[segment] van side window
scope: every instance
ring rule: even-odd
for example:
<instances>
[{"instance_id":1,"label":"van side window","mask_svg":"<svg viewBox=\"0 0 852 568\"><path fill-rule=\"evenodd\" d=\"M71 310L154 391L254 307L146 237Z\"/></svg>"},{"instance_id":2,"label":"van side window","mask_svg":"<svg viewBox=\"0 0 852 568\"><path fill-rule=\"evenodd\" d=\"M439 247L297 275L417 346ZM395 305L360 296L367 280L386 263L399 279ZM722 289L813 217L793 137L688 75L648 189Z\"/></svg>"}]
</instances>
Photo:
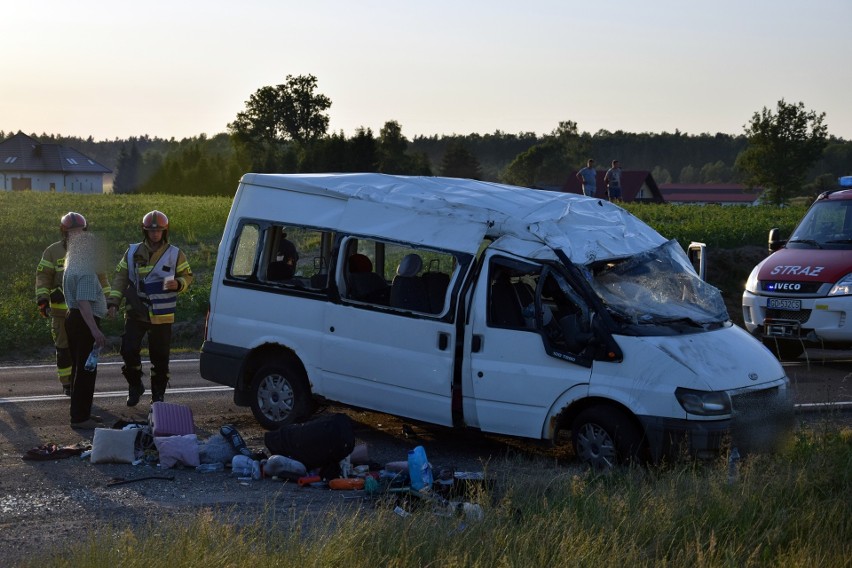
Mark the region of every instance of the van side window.
<instances>
[{"instance_id":1,"label":"van side window","mask_svg":"<svg viewBox=\"0 0 852 568\"><path fill-rule=\"evenodd\" d=\"M238 238L234 253L233 260L231 264L230 275L236 278L246 278L251 276L254 271L255 259L257 254L260 237L260 229L258 225L254 224L244 224Z\"/></svg>"},{"instance_id":2,"label":"van side window","mask_svg":"<svg viewBox=\"0 0 852 568\"><path fill-rule=\"evenodd\" d=\"M537 266L507 261L506 263L496 259L490 263L488 306L488 326L495 327L535 330L528 317L525 317L524 310L534 302L534 294L541 268Z\"/></svg>"},{"instance_id":3,"label":"van side window","mask_svg":"<svg viewBox=\"0 0 852 568\"><path fill-rule=\"evenodd\" d=\"M319 290L327 288L328 278L328 260L333 234L312 228L258 221L244 223L237 238L229 273L233 278L279 286Z\"/></svg>"},{"instance_id":4,"label":"van side window","mask_svg":"<svg viewBox=\"0 0 852 568\"><path fill-rule=\"evenodd\" d=\"M327 287L328 276L327 269L327 257L322 248L323 232L316 229L292 225L281 225L275 224L265 229L264 248L268 255L268 259L265 271L261 270L260 279L271 283L310 289L323 289Z\"/></svg>"},{"instance_id":5,"label":"van side window","mask_svg":"<svg viewBox=\"0 0 852 568\"><path fill-rule=\"evenodd\" d=\"M489 269L488 326L493 327L532 331L541 334L548 354L557 356L561 353L578 353L583 350L591 338L589 331L589 315L585 303L561 275L551 269L504 259L492 259Z\"/></svg>"},{"instance_id":6,"label":"van side window","mask_svg":"<svg viewBox=\"0 0 852 568\"><path fill-rule=\"evenodd\" d=\"M343 280L345 285L342 294L344 298L403 310L437 315L445 312L449 304L447 300L449 285L458 264L457 259L450 253L361 238L351 238L343 247Z\"/></svg>"}]
</instances>

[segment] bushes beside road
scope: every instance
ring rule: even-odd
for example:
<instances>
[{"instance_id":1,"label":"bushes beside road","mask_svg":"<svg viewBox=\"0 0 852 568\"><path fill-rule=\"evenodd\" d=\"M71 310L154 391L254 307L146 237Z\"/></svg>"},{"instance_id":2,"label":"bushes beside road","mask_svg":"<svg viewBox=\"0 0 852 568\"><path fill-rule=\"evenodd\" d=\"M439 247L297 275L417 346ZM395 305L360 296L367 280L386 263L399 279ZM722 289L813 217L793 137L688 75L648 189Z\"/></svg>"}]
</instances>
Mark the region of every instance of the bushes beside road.
<instances>
[{"instance_id":1,"label":"bushes beside road","mask_svg":"<svg viewBox=\"0 0 852 568\"><path fill-rule=\"evenodd\" d=\"M209 298L210 284L222 231L233 199L228 197L201 197L158 195L104 195L56 194L33 192L0 192L0 224L3 234L0 244L0 342L3 347L0 358L51 356L49 325L36 311L34 289L35 268L44 249L59 238L59 218L68 211L78 211L86 217L92 229L104 238L109 255L108 265L113 268L130 243L141 240L139 224L143 215L153 209L163 210L170 218L170 240L185 251L195 275L195 282L191 289L179 299L177 321L191 324L183 334L180 325L176 327L175 347L200 348L200 325L204 318ZM787 236L806 208L687 206L643 204L625 204L626 208L666 237L675 238L685 247L692 241L703 241L709 246L711 263L715 251L751 245L766 248L768 228L779 227ZM730 305L738 296L740 287L752 266L735 266L710 281L725 293ZM120 320L108 320L103 324L107 336L118 336L121 332Z\"/></svg>"}]
</instances>

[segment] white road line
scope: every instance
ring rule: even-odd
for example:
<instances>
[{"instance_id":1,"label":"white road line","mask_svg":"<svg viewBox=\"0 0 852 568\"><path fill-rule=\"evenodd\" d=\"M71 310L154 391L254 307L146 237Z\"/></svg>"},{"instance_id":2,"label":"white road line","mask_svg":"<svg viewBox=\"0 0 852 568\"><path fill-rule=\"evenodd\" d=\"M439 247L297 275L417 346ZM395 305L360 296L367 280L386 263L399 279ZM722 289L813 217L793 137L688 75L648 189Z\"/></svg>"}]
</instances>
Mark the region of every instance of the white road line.
<instances>
[{"instance_id":1,"label":"white road line","mask_svg":"<svg viewBox=\"0 0 852 568\"><path fill-rule=\"evenodd\" d=\"M0 371L9 370L29 369L48 368L55 368L57 364L54 363L50 364L25 365L11 366L0 366ZM188 363L199 363L200 359L172 359L169 363L170 367L177 364ZM110 366L123 365L123 361L115 361L107 362L101 361L98 366ZM144 360L143 359L142 364L150 364L150 361Z\"/></svg>"},{"instance_id":2,"label":"white road line","mask_svg":"<svg viewBox=\"0 0 852 568\"><path fill-rule=\"evenodd\" d=\"M69 398L63 394L45 395L31 396L9 397L0 398L0 404L7 404L27 402L39 402L59 400L69 400ZM209 392L232 391L233 387L223 386L212 386L208 387L199 387L171 388L167 389L167 394L180 394ZM119 397L123 398L127 396L127 390L121 391L95 392L94 398L115 398Z\"/></svg>"}]
</instances>

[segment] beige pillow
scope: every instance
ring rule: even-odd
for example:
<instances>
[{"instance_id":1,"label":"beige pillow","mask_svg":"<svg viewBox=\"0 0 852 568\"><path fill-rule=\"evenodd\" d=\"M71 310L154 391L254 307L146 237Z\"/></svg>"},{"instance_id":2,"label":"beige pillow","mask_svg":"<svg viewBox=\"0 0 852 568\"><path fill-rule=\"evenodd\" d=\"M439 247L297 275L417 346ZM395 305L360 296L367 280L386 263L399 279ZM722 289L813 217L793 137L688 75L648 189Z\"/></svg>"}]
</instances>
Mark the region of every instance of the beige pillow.
<instances>
[{"instance_id":1,"label":"beige pillow","mask_svg":"<svg viewBox=\"0 0 852 568\"><path fill-rule=\"evenodd\" d=\"M138 429L119 430L104 428L95 428L90 459L90 463L132 463L135 459L135 445Z\"/></svg>"}]
</instances>

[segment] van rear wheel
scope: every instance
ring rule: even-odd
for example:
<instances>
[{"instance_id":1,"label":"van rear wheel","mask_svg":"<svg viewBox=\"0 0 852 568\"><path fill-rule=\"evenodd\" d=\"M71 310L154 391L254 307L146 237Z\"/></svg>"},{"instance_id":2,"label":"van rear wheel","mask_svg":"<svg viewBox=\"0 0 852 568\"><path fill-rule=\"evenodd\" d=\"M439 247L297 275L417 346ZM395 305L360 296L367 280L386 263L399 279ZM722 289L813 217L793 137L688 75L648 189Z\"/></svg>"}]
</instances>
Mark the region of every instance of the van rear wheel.
<instances>
[{"instance_id":1,"label":"van rear wheel","mask_svg":"<svg viewBox=\"0 0 852 568\"><path fill-rule=\"evenodd\" d=\"M586 409L578 414L572 425L572 439L575 453L579 460L596 470L608 470L616 466L643 462L643 443L641 434L633 423L623 412L610 407L599 406Z\"/></svg>"},{"instance_id":2,"label":"van rear wheel","mask_svg":"<svg viewBox=\"0 0 852 568\"><path fill-rule=\"evenodd\" d=\"M262 427L272 430L298 421L304 417L309 407L307 382L303 374L292 369L290 365L278 363L263 366L253 376L251 387L251 409L255 418Z\"/></svg>"}]
</instances>

